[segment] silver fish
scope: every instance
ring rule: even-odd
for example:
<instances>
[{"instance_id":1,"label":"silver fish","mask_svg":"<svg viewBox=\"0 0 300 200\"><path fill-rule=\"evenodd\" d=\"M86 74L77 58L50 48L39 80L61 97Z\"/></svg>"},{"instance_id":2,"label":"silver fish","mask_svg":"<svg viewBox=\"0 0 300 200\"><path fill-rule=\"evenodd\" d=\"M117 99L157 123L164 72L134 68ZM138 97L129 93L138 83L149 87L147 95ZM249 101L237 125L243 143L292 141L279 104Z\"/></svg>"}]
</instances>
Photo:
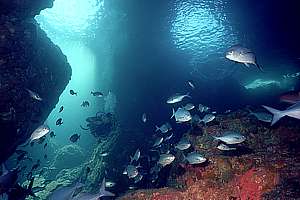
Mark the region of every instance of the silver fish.
<instances>
[{"instance_id":1,"label":"silver fish","mask_svg":"<svg viewBox=\"0 0 300 200\"><path fill-rule=\"evenodd\" d=\"M201 121L205 123L205 124L210 122L214 120L215 119L215 115L211 114L206 114Z\"/></svg>"},{"instance_id":2,"label":"silver fish","mask_svg":"<svg viewBox=\"0 0 300 200\"><path fill-rule=\"evenodd\" d=\"M266 109L273 114L273 118L271 123L271 127L273 125L284 116L288 116L293 118L300 119L300 102L297 103L289 107L285 110L281 111L267 106L262 106Z\"/></svg>"},{"instance_id":3,"label":"silver fish","mask_svg":"<svg viewBox=\"0 0 300 200\"><path fill-rule=\"evenodd\" d=\"M196 152L192 152L188 154L187 155L184 159L185 160L187 160L189 164L200 164L206 162L207 159L200 154Z\"/></svg>"},{"instance_id":4,"label":"silver fish","mask_svg":"<svg viewBox=\"0 0 300 200\"><path fill-rule=\"evenodd\" d=\"M225 114L227 114L231 112L231 110L229 109L225 111Z\"/></svg>"},{"instance_id":5,"label":"silver fish","mask_svg":"<svg viewBox=\"0 0 300 200\"><path fill-rule=\"evenodd\" d=\"M163 141L163 137L158 137L155 141L153 145L153 147L156 147L160 145Z\"/></svg>"},{"instance_id":6,"label":"silver fish","mask_svg":"<svg viewBox=\"0 0 300 200\"><path fill-rule=\"evenodd\" d=\"M246 139L246 137L237 132L231 131L227 131L223 133L222 136L218 137L213 136L215 140L219 140L227 144L238 144L244 142Z\"/></svg>"},{"instance_id":7,"label":"silver fish","mask_svg":"<svg viewBox=\"0 0 300 200\"><path fill-rule=\"evenodd\" d=\"M197 124L201 122L201 119L199 115L195 114L192 118L192 122Z\"/></svg>"},{"instance_id":8,"label":"silver fish","mask_svg":"<svg viewBox=\"0 0 300 200\"><path fill-rule=\"evenodd\" d=\"M168 104L172 104L180 102L186 97L192 98L191 97L188 92L187 94L186 94L176 94L168 98L167 102Z\"/></svg>"},{"instance_id":9,"label":"silver fish","mask_svg":"<svg viewBox=\"0 0 300 200\"><path fill-rule=\"evenodd\" d=\"M134 183L138 183L139 182L143 179L143 175L142 174L138 174L134 179Z\"/></svg>"},{"instance_id":10,"label":"silver fish","mask_svg":"<svg viewBox=\"0 0 300 200\"><path fill-rule=\"evenodd\" d=\"M171 120L174 116L177 123L187 122L191 120L192 118L192 117L189 111L188 111L183 108L178 108L176 112L174 111L176 110L172 109L173 113L171 117Z\"/></svg>"},{"instance_id":11,"label":"silver fish","mask_svg":"<svg viewBox=\"0 0 300 200\"><path fill-rule=\"evenodd\" d=\"M45 126L44 124L40 126L36 129L35 130L31 135L30 139L28 140L31 142L40 138L44 136L50 132L50 128L46 125Z\"/></svg>"},{"instance_id":12,"label":"silver fish","mask_svg":"<svg viewBox=\"0 0 300 200\"><path fill-rule=\"evenodd\" d=\"M159 127L160 126L156 126L156 132L159 131L161 131L161 133L166 133L171 130L172 130L172 128L170 124L168 123L166 123L162 125Z\"/></svg>"},{"instance_id":13,"label":"silver fish","mask_svg":"<svg viewBox=\"0 0 300 200\"><path fill-rule=\"evenodd\" d=\"M191 103L187 103L183 108L188 111L193 110L195 108L194 104Z\"/></svg>"},{"instance_id":14,"label":"silver fish","mask_svg":"<svg viewBox=\"0 0 300 200\"><path fill-rule=\"evenodd\" d=\"M193 81L189 80L188 83L189 86L193 89L195 89L195 85L194 85Z\"/></svg>"},{"instance_id":15,"label":"silver fish","mask_svg":"<svg viewBox=\"0 0 300 200\"><path fill-rule=\"evenodd\" d=\"M139 172L138 171L136 166L132 165L128 165L124 171L123 174L126 174L129 178L133 178L137 176Z\"/></svg>"},{"instance_id":16,"label":"silver fish","mask_svg":"<svg viewBox=\"0 0 300 200\"><path fill-rule=\"evenodd\" d=\"M210 108L201 104L199 104L198 109L201 113L206 112L207 112Z\"/></svg>"},{"instance_id":17,"label":"silver fish","mask_svg":"<svg viewBox=\"0 0 300 200\"><path fill-rule=\"evenodd\" d=\"M101 157L105 157L109 155L109 153L108 152L104 152L100 154Z\"/></svg>"},{"instance_id":18,"label":"silver fish","mask_svg":"<svg viewBox=\"0 0 300 200\"><path fill-rule=\"evenodd\" d=\"M137 149L133 157L130 156L131 160L131 164L133 161L138 161L140 157L141 153L139 149Z\"/></svg>"},{"instance_id":19,"label":"silver fish","mask_svg":"<svg viewBox=\"0 0 300 200\"><path fill-rule=\"evenodd\" d=\"M105 184L106 187L110 188L115 186L117 184L115 182L111 181L106 181Z\"/></svg>"},{"instance_id":20,"label":"silver fish","mask_svg":"<svg viewBox=\"0 0 300 200\"><path fill-rule=\"evenodd\" d=\"M171 154L161 154L159 160L158 159L158 164L162 166L162 167L166 167L165 166L170 164L175 160L175 156Z\"/></svg>"},{"instance_id":21,"label":"silver fish","mask_svg":"<svg viewBox=\"0 0 300 200\"><path fill-rule=\"evenodd\" d=\"M147 119L146 113L143 113L142 116L142 122L146 123Z\"/></svg>"},{"instance_id":22,"label":"silver fish","mask_svg":"<svg viewBox=\"0 0 300 200\"><path fill-rule=\"evenodd\" d=\"M249 109L246 109L249 111L249 115L253 115L255 117L259 120L265 122L272 122L272 120L273 116L271 114L263 112L254 112Z\"/></svg>"},{"instance_id":23,"label":"silver fish","mask_svg":"<svg viewBox=\"0 0 300 200\"><path fill-rule=\"evenodd\" d=\"M191 143L186 139L181 139L177 144L176 146L175 144L175 148L181 150L182 151L187 149L191 147Z\"/></svg>"},{"instance_id":24,"label":"silver fish","mask_svg":"<svg viewBox=\"0 0 300 200\"><path fill-rule=\"evenodd\" d=\"M173 137L173 133L171 133L171 134L165 137L164 140L165 141L169 140Z\"/></svg>"},{"instance_id":25,"label":"silver fish","mask_svg":"<svg viewBox=\"0 0 300 200\"><path fill-rule=\"evenodd\" d=\"M42 101L43 99L38 95L40 94L36 94L38 93L32 91L32 90L26 88L26 89L28 92L31 98L36 99L34 100Z\"/></svg>"},{"instance_id":26,"label":"silver fish","mask_svg":"<svg viewBox=\"0 0 300 200\"><path fill-rule=\"evenodd\" d=\"M248 68L249 67L251 63L252 64L259 68L259 70L263 71L263 69L258 65L256 61L256 57L254 53L249 49L241 46L242 45L235 45L231 47L226 51L225 57L230 60L241 63L245 64Z\"/></svg>"},{"instance_id":27,"label":"silver fish","mask_svg":"<svg viewBox=\"0 0 300 200\"><path fill-rule=\"evenodd\" d=\"M225 144L221 143L217 146L217 150L218 149L222 151L232 151L237 149L234 147L230 147Z\"/></svg>"}]
</instances>

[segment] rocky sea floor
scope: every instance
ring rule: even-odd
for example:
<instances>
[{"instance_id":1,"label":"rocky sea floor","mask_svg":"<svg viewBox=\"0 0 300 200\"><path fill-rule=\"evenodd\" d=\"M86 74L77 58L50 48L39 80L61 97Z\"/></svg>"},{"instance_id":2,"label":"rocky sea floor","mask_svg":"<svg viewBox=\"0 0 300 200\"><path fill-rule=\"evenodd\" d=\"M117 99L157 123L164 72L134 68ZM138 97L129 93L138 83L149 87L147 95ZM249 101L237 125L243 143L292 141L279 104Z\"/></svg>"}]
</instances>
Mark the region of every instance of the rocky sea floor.
<instances>
[{"instance_id":1,"label":"rocky sea floor","mask_svg":"<svg viewBox=\"0 0 300 200\"><path fill-rule=\"evenodd\" d=\"M216 120L207 126L195 127L185 135L193 143L195 150L201 152L208 158L208 162L200 165L194 165L182 164L178 161L173 163L166 187L158 189L146 189L130 192L117 199L124 200L206 200L210 199L215 200L259 200L263 199L268 200L293 200L300 199L300 126L299 122L289 118L283 119L276 125L272 127L267 123L261 122L251 117L244 111L240 111L225 115L219 115ZM236 151L232 152L222 152L216 148L217 142L213 140L213 137L226 130L233 130L241 132L247 138L245 143Z\"/></svg>"}]
</instances>

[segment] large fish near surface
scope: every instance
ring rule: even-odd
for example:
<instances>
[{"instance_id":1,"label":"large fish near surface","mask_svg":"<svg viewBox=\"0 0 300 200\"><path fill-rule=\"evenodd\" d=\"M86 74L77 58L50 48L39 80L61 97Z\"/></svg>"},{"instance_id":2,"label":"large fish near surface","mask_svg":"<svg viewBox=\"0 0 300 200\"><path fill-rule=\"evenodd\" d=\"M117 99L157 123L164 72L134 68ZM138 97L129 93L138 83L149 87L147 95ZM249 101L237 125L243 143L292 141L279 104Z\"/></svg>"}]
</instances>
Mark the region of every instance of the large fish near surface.
<instances>
[{"instance_id":1,"label":"large fish near surface","mask_svg":"<svg viewBox=\"0 0 300 200\"><path fill-rule=\"evenodd\" d=\"M257 64L256 57L252 50L251 50L240 45L235 45L231 47L226 51L225 57L230 60L241 63L245 64L248 67L250 67L250 64L254 65L259 68L259 70L263 71L263 69Z\"/></svg>"},{"instance_id":2,"label":"large fish near surface","mask_svg":"<svg viewBox=\"0 0 300 200\"><path fill-rule=\"evenodd\" d=\"M271 123L271 127L273 125L284 116L288 116L293 118L300 119L300 102L297 103L289 107L285 110L282 111L266 106L263 105L263 107L269 111L269 112L273 114L273 118Z\"/></svg>"}]
</instances>

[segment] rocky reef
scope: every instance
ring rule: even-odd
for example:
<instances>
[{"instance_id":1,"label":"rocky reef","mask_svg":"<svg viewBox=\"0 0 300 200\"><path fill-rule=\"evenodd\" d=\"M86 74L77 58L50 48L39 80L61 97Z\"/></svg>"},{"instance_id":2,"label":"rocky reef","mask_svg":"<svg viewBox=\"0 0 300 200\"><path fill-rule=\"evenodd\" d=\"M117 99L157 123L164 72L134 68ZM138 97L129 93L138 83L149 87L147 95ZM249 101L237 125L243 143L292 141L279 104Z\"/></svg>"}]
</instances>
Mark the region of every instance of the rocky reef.
<instances>
[{"instance_id":1,"label":"rocky reef","mask_svg":"<svg viewBox=\"0 0 300 200\"><path fill-rule=\"evenodd\" d=\"M81 147L76 144L70 144L56 150L54 159L49 164L42 169L43 172L35 175L34 187L41 187L44 189L34 194L41 199L45 199L56 189L62 186L67 186L77 181L84 183L83 191L86 192L97 193L99 190L99 185L104 177L108 175L106 171L112 168L109 166L122 167L118 165L124 158L118 151L119 147L125 144L127 140L120 140L121 130L114 114L109 113L108 116L104 113L99 114L96 116L89 117L87 121L91 124L106 128L97 133L97 130L91 132L96 138L98 142L95 145L93 150L90 154L86 154ZM22 185L28 185L28 179ZM117 164L114 162L120 162ZM35 199L30 197L29 199Z\"/></svg>"},{"instance_id":2,"label":"rocky reef","mask_svg":"<svg viewBox=\"0 0 300 200\"><path fill-rule=\"evenodd\" d=\"M166 187L158 189L140 190L128 193L118 199L124 200L184 200L205 200L209 199L220 200L260 200L264 199L268 200L281 199L299 199L300 195L300 159L299 155L300 127L298 122L291 119L283 119L280 123L272 127L267 123L261 122L251 117L245 111L240 111L227 115L219 115L216 120L207 126L194 127L192 130L185 134L192 142L196 151L200 152L208 158L208 162L197 165L190 165L181 163L179 154L172 166ZM218 143L211 137L227 130L233 130L241 132L247 138L246 143L239 147L238 151L228 152L224 152L216 148Z\"/></svg>"},{"instance_id":3,"label":"rocky reef","mask_svg":"<svg viewBox=\"0 0 300 200\"><path fill-rule=\"evenodd\" d=\"M60 95L68 83L71 77L71 68L61 50L55 45L51 41L44 32L37 24L33 17L38 14L41 10L52 6L53 0L32 1L6 0L1 0L0 3L0 98L0 127L1 131L0 150L0 163L6 160L14 151L17 146L27 140L33 131L38 126L43 123L58 101ZM31 98L27 89L37 93L44 100L40 101Z\"/></svg>"}]
</instances>

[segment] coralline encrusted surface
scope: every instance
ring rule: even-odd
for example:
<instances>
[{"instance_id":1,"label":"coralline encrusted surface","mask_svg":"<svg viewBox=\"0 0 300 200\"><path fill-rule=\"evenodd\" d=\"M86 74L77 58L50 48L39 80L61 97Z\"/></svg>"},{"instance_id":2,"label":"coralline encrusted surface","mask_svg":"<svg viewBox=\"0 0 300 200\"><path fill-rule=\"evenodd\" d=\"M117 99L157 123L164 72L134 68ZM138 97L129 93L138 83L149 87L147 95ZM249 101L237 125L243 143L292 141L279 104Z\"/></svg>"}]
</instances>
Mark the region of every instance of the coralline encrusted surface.
<instances>
[{"instance_id":1,"label":"coralline encrusted surface","mask_svg":"<svg viewBox=\"0 0 300 200\"><path fill-rule=\"evenodd\" d=\"M71 77L71 68L66 58L58 47L54 45L36 23L33 17L43 9L52 6L53 0L34 1L4 0L0 0L0 130L0 163L7 159L14 151L17 145L24 142L30 135L37 126L44 122L47 117L58 101L59 96L65 88ZM44 100L40 102L32 99L26 89L29 89L39 94Z\"/></svg>"},{"instance_id":2,"label":"coralline encrusted surface","mask_svg":"<svg viewBox=\"0 0 300 200\"><path fill-rule=\"evenodd\" d=\"M244 111L239 111L228 115L218 116L216 121L205 127L201 127L203 134L199 134L191 131L185 135L192 141L196 150L202 153L209 159L208 163L201 165L193 165L181 164L180 161L174 162L171 171L168 187L159 189L139 190L126 194L118 199L127 200L165 200L169 199L192 200L267 200L281 199L294 200L300 198L300 157L299 153L300 129L299 122L292 120L283 120L274 127L270 128L269 124L260 122L253 118L250 118ZM241 146L241 150L237 153L226 153L222 152L216 148L216 143L211 136L217 136L221 131L232 130L238 131L247 137L246 143ZM178 172L184 170L183 174Z\"/></svg>"}]
</instances>

